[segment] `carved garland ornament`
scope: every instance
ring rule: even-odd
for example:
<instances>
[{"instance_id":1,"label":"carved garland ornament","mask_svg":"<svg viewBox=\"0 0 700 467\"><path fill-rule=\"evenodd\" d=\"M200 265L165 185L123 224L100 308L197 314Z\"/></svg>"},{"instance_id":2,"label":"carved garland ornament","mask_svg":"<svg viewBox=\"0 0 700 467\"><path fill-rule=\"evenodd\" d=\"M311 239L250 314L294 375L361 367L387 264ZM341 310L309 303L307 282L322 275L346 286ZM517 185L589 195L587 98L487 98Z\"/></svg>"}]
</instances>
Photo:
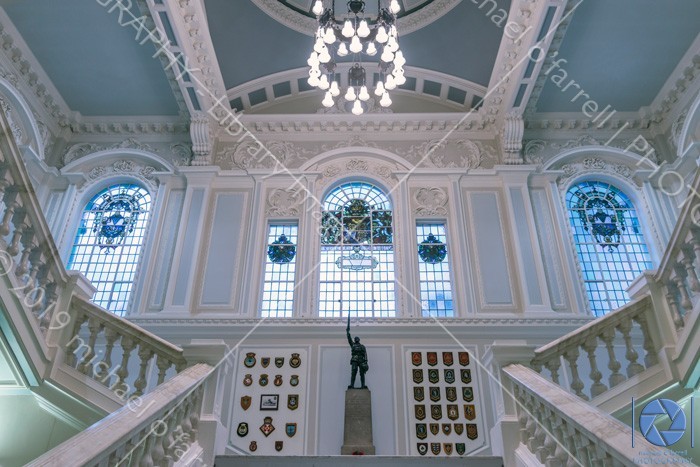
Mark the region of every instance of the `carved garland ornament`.
<instances>
[{"instance_id":1,"label":"carved garland ornament","mask_svg":"<svg viewBox=\"0 0 700 467\"><path fill-rule=\"evenodd\" d=\"M272 189L269 193L267 199L267 204L266 215L271 216L293 217L300 215L300 209L299 207L304 197L304 192L301 190Z\"/></svg>"},{"instance_id":2,"label":"carved garland ornament","mask_svg":"<svg viewBox=\"0 0 700 467\"><path fill-rule=\"evenodd\" d=\"M559 187L562 187L572 176L583 173L594 172L610 172L624 178L631 179L633 174L631 167L624 165L610 163L599 158L587 158L582 161L563 165L560 169L565 173L558 180Z\"/></svg>"},{"instance_id":3,"label":"carved garland ornament","mask_svg":"<svg viewBox=\"0 0 700 467\"><path fill-rule=\"evenodd\" d=\"M416 191L413 196L414 206L415 204L414 214L418 216L443 216L447 215L447 207L448 196L445 190L441 188L433 187L435 188L421 188Z\"/></svg>"},{"instance_id":4,"label":"carved garland ornament","mask_svg":"<svg viewBox=\"0 0 700 467\"><path fill-rule=\"evenodd\" d=\"M321 177L319 181L319 186L325 186L329 181L342 173L367 174L377 176L383 179L392 185L395 181L392 168L386 165L380 164L372 164L365 160L359 159L352 159L342 164L332 164L323 168Z\"/></svg>"},{"instance_id":5,"label":"carved garland ornament","mask_svg":"<svg viewBox=\"0 0 700 467\"><path fill-rule=\"evenodd\" d=\"M89 170L86 177L91 181L95 181L115 174L128 174L143 181L153 188L157 188L159 182L155 176L156 169L151 166L140 165L131 160L119 160L110 165L96 166Z\"/></svg>"},{"instance_id":6,"label":"carved garland ornament","mask_svg":"<svg viewBox=\"0 0 700 467\"><path fill-rule=\"evenodd\" d=\"M157 153L158 151L149 145L140 142L131 137L119 143L112 145L101 145L90 143L78 143L68 148L62 159L64 166L87 155L101 151L115 149L135 149L153 153Z\"/></svg>"}]
</instances>

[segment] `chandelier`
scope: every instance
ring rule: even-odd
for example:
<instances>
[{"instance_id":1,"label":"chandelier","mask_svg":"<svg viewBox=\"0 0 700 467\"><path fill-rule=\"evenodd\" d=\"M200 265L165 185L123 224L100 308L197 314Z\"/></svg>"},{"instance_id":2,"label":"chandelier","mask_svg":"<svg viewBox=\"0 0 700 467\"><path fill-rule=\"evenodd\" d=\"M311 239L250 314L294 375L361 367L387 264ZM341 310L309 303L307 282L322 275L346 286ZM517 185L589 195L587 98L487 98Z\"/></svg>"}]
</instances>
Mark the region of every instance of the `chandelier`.
<instances>
[{"instance_id":1,"label":"chandelier","mask_svg":"<svg viewBox=\"0 0 700 467\"><path fill-rule=\"evenodd\" d=\"M352 113L358 116L364 112L363 102L370 100L366 71L363 65L363 56L379 58L378 68L379 78L373 91L382 107L389 107L392 102L388 91L392 90L406 82L403 66L406 61L399 47L396 23L397 15L401 8L397 0L389 0L387 8L382 8L382 0L377 1L378 16L370 21L365 16L365 1L353 0L347 2L347 14L339 21L335 16L335 0L330 0L330 7L325 6L323 0L316 0L312 9L318 20L318 28L315 34L315 44L307 62L310 67L308 84L325 91L325 96L322 103L327 109L335 105L335 99L342 93L335 72L338 62L351 55L353 63L348 72L348 84L342 97L348 102L353 102Z\"/></svg>"}]
</instances>

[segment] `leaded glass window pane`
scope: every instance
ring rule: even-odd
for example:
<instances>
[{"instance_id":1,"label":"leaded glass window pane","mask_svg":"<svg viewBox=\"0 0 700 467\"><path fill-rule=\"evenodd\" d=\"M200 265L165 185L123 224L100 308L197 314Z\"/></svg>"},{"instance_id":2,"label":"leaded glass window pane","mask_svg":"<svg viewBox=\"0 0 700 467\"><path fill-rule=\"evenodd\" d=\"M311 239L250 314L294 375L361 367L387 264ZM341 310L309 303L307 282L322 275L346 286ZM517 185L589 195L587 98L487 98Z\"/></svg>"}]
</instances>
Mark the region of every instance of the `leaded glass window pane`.
<instances>
[{"instance_id":1,"label":"leaded glass window pane","mask_svg":"<svg viewBox=\"0 0 700 467\"><path fill-rule=\"evenodd\" d=\"M591 309L596 316L601 316L627 303L629 299L626 289L634 279L645 270L653 267L648 248L643 236L635 208L628 196L612 185L602 182L593 181L577 184L568 190L566 197L570 223L586 290Z\"/></svg>"},{"instance_id":2,"label":"leaded glass window pane","mask_svg":"<svg viewBox=\"0 0 700 467\"><path fill-rule=\"evenodd\" d=\"M268 231L268 245L265 257L265 263L263 285L263 293L261 303L261 317L291 317L293 312L297 245L298 237L298 224L271 224Z\"/></svg>"},{"instance_id":3,"label":"leaded glass window pane","mask_svg":"<svg viewBox=\"0 0 700 467\"><path fill-rule=\"evenodd\" d=\"M417 227L418 259L421 307L423 316L446 317L454 317L454 308L450 274L450 266L447 245L445 223L418 223Z\"/></svg>"},{"instance_id":4,"label":"leaded glass window pane","mask_svg":"<svg viewBox=\"0 0 700 467\"><path fill-rule=\"evenodd\" d=\"M395 281L394 277L393 216L389 199L379 188L364 182L352 182L341 185L330 192L324 200L321 224L321 239L319 305L319 316L324 317L358 316L367 317L395 317Z\"/></svg>"},{"instance_id":5,"label":"leaded glass window pane","mask_svg":"<svg viewBox=\"0 0 700 467\"><path fill-rule=\"evenodd\" d=\"M112 186L96 195L85 207L66 268L81 271L97 289L93 302L120 316L126 313L134 279L138 265L151 207L151 195L144 189L134 184L122 184Z\"/></svg>"}]
</instances>

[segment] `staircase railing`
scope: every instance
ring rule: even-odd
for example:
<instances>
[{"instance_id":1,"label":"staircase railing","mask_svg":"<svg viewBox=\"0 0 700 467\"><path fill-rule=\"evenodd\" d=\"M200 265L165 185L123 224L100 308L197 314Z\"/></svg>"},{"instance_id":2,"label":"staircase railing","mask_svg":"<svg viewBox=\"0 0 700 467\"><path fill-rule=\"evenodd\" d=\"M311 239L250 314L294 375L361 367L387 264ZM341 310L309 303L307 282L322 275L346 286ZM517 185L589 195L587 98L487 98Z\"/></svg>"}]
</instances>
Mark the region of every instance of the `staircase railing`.
<instances>
[{"instance_id":1,"label":"staircase railing","mask_svg":"<svg viewBox=\"0 0 700 467\"><path fill-rule=\"evenodd\" d=\"M67 366L77 371L66 380L72 383L77 379L98 381L93 388L109 387L103 408L108 412L163 382L186 367L182 349L99 307L87 300L94 291L81 275L67 272L63 264L34 191L27 171L4 114L0 112L0 287L11 293L0 293L6 309L11 307L11 320L16 328L22 322L36 348L26 352L34 358L39 378L61 378ZM155 359L156 374L150 374L150 364ZM29 339L21 338L22 345L30 345ZM59 380L58 384L66 387L70 385Z\"/></svg>"},{"instance_id":2,"label":"staircase railing","mask_svg":"<svg viewBox=\"0 0 700 467\"><path fill-rule=\"evenodd\" d=\"M121 466L144 465L170 466L191 457L196 457L198 445L199 421L206 378L212 373L212 367L205 364L197 364L185 370L141 399L137 407L128 405L110 415L31 462L28 466L67 466L71 465L90 466Z\"/></svg>"},{"instance_id":3,"label":"staircase railing","mask_svg":"<svg viewBox=\"0 0 700 467\"><path fill-rule=\"evenodd\" d=\"M650 456L661 455L666 451L647 442L641 434L635 432L628 426L543 378L532 370L522 365L517 364L507 366L503 370L507 380L506 385L512 391L519 428L520 443L535 456L540 463L550 466L632 466L641 464L639 458L642 452Z\"/></svg>"}]
</instances>

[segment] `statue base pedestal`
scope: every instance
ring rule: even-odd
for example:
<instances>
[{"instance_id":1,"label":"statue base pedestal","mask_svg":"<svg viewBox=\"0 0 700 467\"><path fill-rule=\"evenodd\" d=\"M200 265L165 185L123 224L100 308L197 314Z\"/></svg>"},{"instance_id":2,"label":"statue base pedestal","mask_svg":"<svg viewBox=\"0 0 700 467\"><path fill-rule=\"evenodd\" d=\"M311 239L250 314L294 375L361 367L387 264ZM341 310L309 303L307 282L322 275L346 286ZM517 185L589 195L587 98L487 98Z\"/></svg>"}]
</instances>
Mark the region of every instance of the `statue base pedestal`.
<instances>
[{"instance_id":1,"label":"statue base pedestal","mask_svg":"<svg viewBox=\"0 0 700 467\"><path fill-rule=\"evenodd\" d=\"M371 392L367 389L347 389L345 399L344 445L341 448L341 455L351 455L354 453L361 453L365 455L375 455L375 448L373 444L372 429L371 400Z\"/></svg>"}]
</instances>

